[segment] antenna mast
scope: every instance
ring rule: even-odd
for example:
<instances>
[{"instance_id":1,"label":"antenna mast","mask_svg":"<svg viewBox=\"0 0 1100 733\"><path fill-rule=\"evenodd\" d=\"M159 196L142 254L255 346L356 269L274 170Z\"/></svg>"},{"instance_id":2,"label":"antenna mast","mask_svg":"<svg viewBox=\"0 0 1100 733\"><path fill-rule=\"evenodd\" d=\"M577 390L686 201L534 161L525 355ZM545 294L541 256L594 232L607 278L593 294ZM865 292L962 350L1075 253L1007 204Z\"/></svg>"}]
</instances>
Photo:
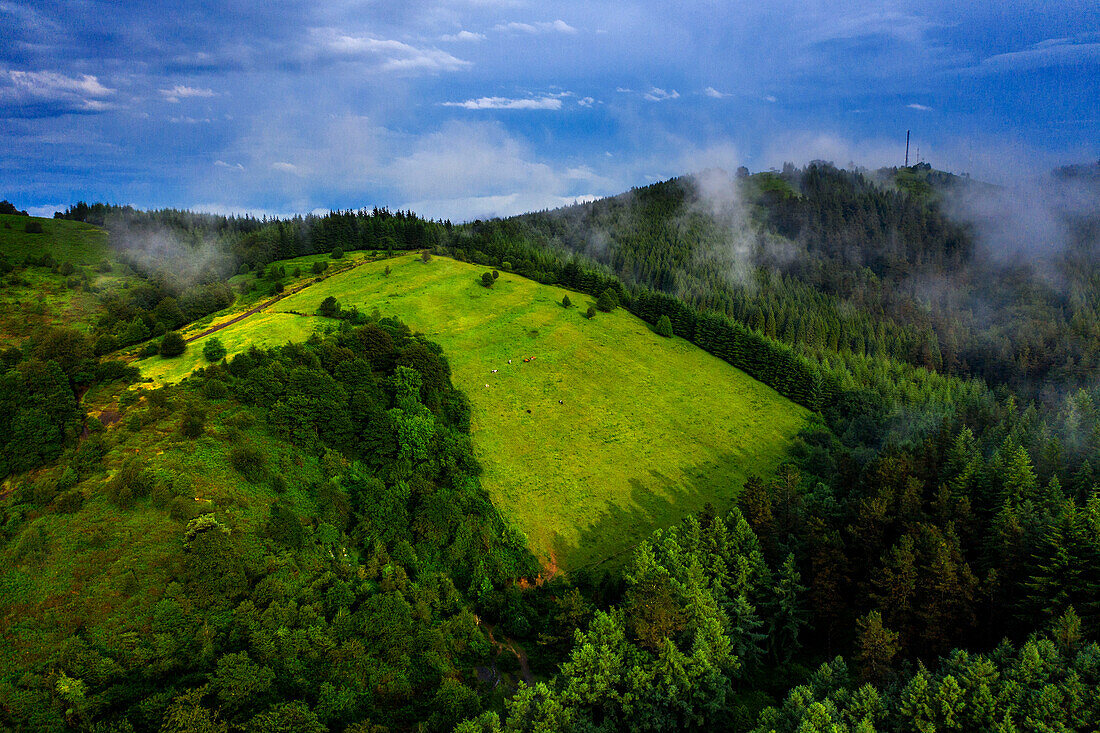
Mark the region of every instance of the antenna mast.
<instances>
[{"instance_id":1,"label":"antenna mast","mask_svg":"<svg viewBox=\"0 0 1100 733\"><path fill-rule=\"evenodd\" d=\"M910 130L907 130L906 143L905 163L905 167L908 167L909 154L910 134Z\"/></svg>"}]
</instances>

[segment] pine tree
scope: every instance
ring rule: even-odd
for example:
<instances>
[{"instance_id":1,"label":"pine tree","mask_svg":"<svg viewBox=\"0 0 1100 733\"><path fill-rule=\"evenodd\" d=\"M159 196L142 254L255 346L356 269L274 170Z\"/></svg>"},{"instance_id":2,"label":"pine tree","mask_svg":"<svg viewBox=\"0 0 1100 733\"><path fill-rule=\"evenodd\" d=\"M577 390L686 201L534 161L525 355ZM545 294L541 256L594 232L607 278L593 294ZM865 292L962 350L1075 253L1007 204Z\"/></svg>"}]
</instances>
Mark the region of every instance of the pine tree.
<instances>
[{"instance_id":1,"label":"pine tree","mask_svg":"<svg viewBox=\"0 0 1100 733\"><path fill-rule=\"evenodd\" d=\"M881 614L878 610L874 610L857 621L858 632L856 657L860 665L861 675L864 680L876 684L881 684L886 681L892 670L891 662L900 650L898 642L899 634L883 626Z\"/></svg>"},{"instance_id":2,"label":"pine tree","mask_svg":"<svg viewBox=\"0 0 1100 733\"><path fill-rule=\"evenodd\" d=\"M656 333L664 337L669 338L673 337L673 331L671 321L667 315L662 315L658 321L655 328Z\"/></svg>"}]
</instances>

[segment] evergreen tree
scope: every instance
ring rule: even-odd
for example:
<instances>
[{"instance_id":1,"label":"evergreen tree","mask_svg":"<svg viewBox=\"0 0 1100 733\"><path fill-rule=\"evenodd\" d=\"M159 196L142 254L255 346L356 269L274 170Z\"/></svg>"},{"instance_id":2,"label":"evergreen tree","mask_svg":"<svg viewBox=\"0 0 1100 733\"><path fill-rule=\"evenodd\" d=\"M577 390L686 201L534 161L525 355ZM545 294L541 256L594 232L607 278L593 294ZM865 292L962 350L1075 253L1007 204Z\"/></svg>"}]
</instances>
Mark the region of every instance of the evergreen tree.
<instances>
[{"instance_id":1,"label":"evergreen tree","mask_svg":"<svg viewBox=\"0 0 1100 733\"><path fill-rule=\"evenodd\" d=\"M658 334L667 338L671 338L673 335L673 330L671 322L667 314L661 316L656 325L655 330Z\"/></svg>"}]
</instances>

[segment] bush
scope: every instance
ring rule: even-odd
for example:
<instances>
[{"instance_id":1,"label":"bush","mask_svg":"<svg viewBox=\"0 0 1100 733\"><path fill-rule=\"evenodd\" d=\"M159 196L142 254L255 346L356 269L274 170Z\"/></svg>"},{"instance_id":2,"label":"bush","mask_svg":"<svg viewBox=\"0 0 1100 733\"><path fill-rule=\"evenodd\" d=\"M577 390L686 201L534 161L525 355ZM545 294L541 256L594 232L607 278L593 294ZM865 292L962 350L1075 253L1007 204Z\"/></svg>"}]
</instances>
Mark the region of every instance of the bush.
<instances>
[{"instance_id":1,"label":"bush","mask_svg":"<svg viewBox=\"0 0 1100 733\"><path fill-rule=\"evenodd\" d=\"M276 281L273 287L274 293L281 293L285 290L283 283L280 281Z\"/></svg>"},{"instance_id":2,"label":"bush","mask_svg":"<svg viewBox=\"0 0 1100 733\"><path fill-rule=\"evenodd\" d=\"M329 266L328 262L318 260L312 264L311 271L315 274L320 274L327 270Z\"/></svg>"},{"instance_id":3,"label":"bush","mask_svg":"<svg viewBox=\"0 0 1100 733\"><path fill-rule=\"evenodd\" d=\"M223 359L226 355L227 351L223 343L216 337L207 340L203 347L203 355L206 360L210 362L217 362Z\"/></svg>"},{"instance_id":4,"label":"bush","mask_svg":"<svg viewBox=\"0 0 1100 733\"><path fill-rule=\"evenodd\" d=\"M494 269L491 274L494 280L499 278L499 273L498 271Z\"/></svg>"},{"instance_id":5,"label":"bush","mask_svg":"<svg viewBox=\"0 0 1100 733\"><path fill-rule=\"evenodd\" d=\"M563 298L561 303L563 307L568 308L572 305L572 304L567 294Z\"/></svg>"},{"instance_id":6,"label":"bush","mask_svg":"<svg viewBox=\"0 0 1100 733\"><path fill-rule=\"evenodd\" d=\"M295 278L300 278L302 274L301 268L299 267L295 267L291 275Z\"/></svg>"},{"instance_id":7,"label":"bush","mask_svg":"<svg viewBox=\"0 0 1100 733\"><path fill-rule=\"evenodd\" d=\"M612 312L619 304L618 297L614 289L608 288L600 294L595 307L604 312Z\"/></svg>"},{"instance_id":8,"label":"bush","mask_svg":"<svg viewBox=\"0 0 1100 733\"><path fill-rule=\"evenodd\" d=\"M217 379L210 379L204 384L203 391L205 396L209 399L218 400L226 398L229 393L228 388L224 381Z\"/></svg>"},{"instance_id":9,"label":"bush","mask_svg":"<svg viewBox=\"0 0 1100 733\"><path fill-rule=\"evenodd\" d=\"M334 318L339 317L341 309L338 300L333 296L327 296L316 309L319 316Z\"/></svg>"},{"instance_id":10,"label":"bush","mask_svg":"<svg viewBox=\"0 0 1100 733\"><path fill-rule=\"evenodd\" d=\"M259 483L266 477L266 458L260 450L250 445L241 445L233 448L230 452L230 461L232 466L251 483Z\"/></svg>"},{"instance_id":11,"label":"bush","mask_svg":"<svg viewBox=\"0 0 1100 733\"><path fill-rule=\"evenodd\" d=\"M344 256L344 252L341 248L337 246L332 250L330 255L332 259L342 259Z\"/></svg>"},{"instance_id":12,"label":"bush","mask_svg":"<svg viewBox=\"0 0 1100 733\"><path fill-rule=\"evenodd\" d=\"M596 309L590 306L586 311L585 316L589 319L594 318L596 314Z\"/></svg>"},{"instance_id":13,"label":"bush","mask_svg":"<svg viewBox=\"0 0 1100 733\"><path fill-rule=\"evenodd\" d=\"M117 340L109 334L103 334L95 342L93 348L93 352L95 356L100 357L115 351L118 347Z\"/></svg>"},{"instance_id":14,"label":"bush","mask_svg":"<svg viewBox=\"0 0 1100 733\"><path fill-rule=\"evenodd\" d=\"M183 415L180 426L180 431L183 436L189 439L194 439L200 437L203 433L205 429L205 422L206 416L205 411L195 408L187 410Z\"/></svg>"},{"instance_id":15,"label":"bush","mask_svg":"<svg viewBox=\"0 0 1100 733\"><path fill-rule=\"evenodd\" d=\"M660 317L655 327L656 333L667 338L671 338L673 335L673 330L670 318L666 313Z\"/></svg>"},{"instance_id":16,"label":"bush","mask_svg":"<svg viewBox=\"0 0 1100 733\"><path fill-rule=\"evenodd\" d=\"M164 336L161 342L159 353L163 357L169 358L178 356L184 353L186 349L186 344L182 336L177 331L168 331Z\"/></svg>"},{"instance_id":17,"label":"bush","mask_svg":"<svg viewBox=\"0 0 1100 733\"><path fill-rule=\"evenodd\" d=\"M143 346L139 352L140 357L144 358L156 355L160 352L159 346L154 342L150 341Z\"/></svg>"},{"instance_id":18,"label":"bush","mask_svg":"<svg viewBox=\"0 0 1100 733\"><path fill-rule=\"evenodd\" d=\"M35 221L28 221L24 227L24 231L29 234L40 234L44 233L44 229L41 222Z\"/></svg>"},{"instance_id":19,"label":"bush","mask_svg":"<svg viewBox=\"0 0 1100 733\"><path fill-rule=\"evenodd\" d=\"M482 275L481 279L481 283L484 287L488 288L492 287L495 281L491 272L487 272Z\"/></svg>"},{"instance_id":20,"label":"bush","mask_svg":"<svg viewBox=\"0 0 1100 733\"><path fill-rule=\"evenodd\" d=\"M70 261L66 261L60 266L59 272L62 276L67 277L71 275L75 272L76 268Z\"/></svg>"},{"instance_id":21,"label":"bush","mask_svg":"<svg viewBox=\"0 0 1100 733\"><path fill-rule=\"evenodd\" d=\"M424 263L429 263L432 258L429 252L426 251L422 253L420 260Z\"/></svg>"}]
</instances>

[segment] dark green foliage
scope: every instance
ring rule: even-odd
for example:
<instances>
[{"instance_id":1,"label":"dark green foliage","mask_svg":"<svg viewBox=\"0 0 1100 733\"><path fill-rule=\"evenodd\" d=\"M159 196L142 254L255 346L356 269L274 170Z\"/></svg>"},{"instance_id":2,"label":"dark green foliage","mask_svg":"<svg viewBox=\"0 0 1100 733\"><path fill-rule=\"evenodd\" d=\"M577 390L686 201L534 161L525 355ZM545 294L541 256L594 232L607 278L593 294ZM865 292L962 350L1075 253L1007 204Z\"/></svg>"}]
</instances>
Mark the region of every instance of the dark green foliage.
<instances>
[{"instance_id":1,"label":"dark green foliage","mask_svg":"<svg viewBox=\"0 0 1100 733\"><path fill-rule=\"evenodd\" d=\"M328 263L323 261L315 261L311 267L311 271L315 274L321 274L325 272L328 268Z\"/></svg>"},{"instance_id":2,"label":"dark green foliage","mask_svg":"<svg viewBox=\"0 0 1100 733\"><path fill-rule=\"evenodd\" d=\"M24 210L18 210L16 206L7 200L0 201L0 214L28 216L30 215Z\"/></svg>"},{"instance_id":3,"label":"dark green foliage","mask_svg":"<svg viewBox=\"0 0 1100 733\"><path fill-rule=\"evenodd\" d=\"M228 388L223 380L219 379L209 379L204 383L203 392L206 397L213 400L218 400L226 398L229 393Z\"/></svg>"},{"instance_id":4,"label":"dark green foliage","mask_svg":"<svg viewBox=\"0 0 1100 733\"><path fill-rule=\"evenodd\" d=\"M673 329L671 321L667 314L662 314L656 323L655 330L658 334L667 338L671 338L673 335Z\"/></svg>"},{"instance_id":5,"label":"dark green foliage","mask_svg":"<svg viewBox=\"0 0 1100 733\"><path fill-rule=\"evenodd\" d=\"M29 234L43 234L45 230L40 222L32 220L27 222L24 227L24 231Z\"/></svg>"},{"instance_id":6,"label":"dark green foliage","mask_svg":"<svg viewBox=\"0 0 1100 733\"><path fill-rule=\"evenodd\" d=\"M331 258L338 260L344 258L344 251L339 247L335 247L330 254Z\"/></svg>"},{"instance_id":7,"label":"dark green foliage","mask_svg":"<svg viewBox=\"0 0 1100 733\"><path fill-rule=\"evenodd\" d=\"M564 295L562 301L562 306L566 308L570 308L572 304L570 300L568 295Z\"/></svg>"},{"instance_id":8,"label":"dark green foliage","mask_svg":"<svg viewBox=\"0 0 1100 733\"><path fill-rule=\"evenodd\" d=\"M499 278L500 274L497 270L493 269L491 273L493 279L495 280Z\"/></svg>"},{"instance_id":9,"label":"dark green foliage","mask_svg":"<svg viewBox=\"0 0 1100 733\"><path fill-rule=\"evenodd\" d=\"M607 288L600 294L595 307L604 312L612 312L619 304L618 296L615 290L611 288Z\"/></svg>"},{"instance_id":10,"label":"dark green foliage","mask_svg":"<svg viewBox=\"0 0 1100 733\"><path fill-rule=\"evenodd\" d=\"M318 315L326 317L337 317L341 311L338 300L332 296L328 296L322 301L317 310Z\"/></svg>"},{"instance_id":11,"label":"dark green foliage","mask_svg":"<svg viewBox=\"0 0 1100 733\"><path fill-rule=\"evenodd\" d=\"M190 408L183 413L180 424L180 432L185 438L194 439L199 437L204 433L205 429L206 416L205 411L199 408Z\"/></svg>"},{"instance_id":12,"label":"dark green foliage","mask_svg":"<svg viewBox=\"0 0 1100 733\"><path fill-rule=\"evenodd\" d=\"M585 317L590 319L594 318L596 314L596 310L593 306L589 306L585 313Z\"/></svg>"},{"instance_id":13,"label":"dark green foliage","mask_svg":"<svg viewBox=\"0 0 1100 733\"><path fill-rule=\"evenodd\" d=\"M488 288L492 287L495 281L493 276L491 272L487 272L482 275L481 279L481 283L484 287Z\"/></svg>"},{"instance_id":14,"label":"dark green foliage","mask_svg":"<svg viewBox=\"0 0 1100 733\"><path fill-rule=\"evenodd\" d=\"M428 264L431 260L431 254L425 250L421 255L421 261Z\"/></svg>"},{"instance_id":15,"label":"dark green foliage","mask_svg":"<svg viewBox=\"0 0 1100 733\"><path fill-rule=\"evenodd\" d=\"M209 362L217 362L222 360L226 355L226 349L223 343L217 337L213 337L206 340L203 346L203 356Z\"/></svg>"},{"instance_id":16,"label":"dark green foliage","mask_svg":"<svg viewBox=\"0 0 1100 733\"><path fill-rule=\"evenodd\" d=\"M244 444L233 447L229 454L230 462L233 468L244 476L250 483L260 483L267 476L266 457L259 449L251 445Z\"/></svg>"},{"instance_id":17,"label":"dark green foliage","mask_svg":"<svg viewBox=\"0 0 1100 733\"><path fill-rule=\"evenodd\" d=\"M162 338L159 350L160 356L168 358L175 357L183 354L186 349L186 344L181 334L175 331L168 331Z\"/></svg>"}]
</instances>

